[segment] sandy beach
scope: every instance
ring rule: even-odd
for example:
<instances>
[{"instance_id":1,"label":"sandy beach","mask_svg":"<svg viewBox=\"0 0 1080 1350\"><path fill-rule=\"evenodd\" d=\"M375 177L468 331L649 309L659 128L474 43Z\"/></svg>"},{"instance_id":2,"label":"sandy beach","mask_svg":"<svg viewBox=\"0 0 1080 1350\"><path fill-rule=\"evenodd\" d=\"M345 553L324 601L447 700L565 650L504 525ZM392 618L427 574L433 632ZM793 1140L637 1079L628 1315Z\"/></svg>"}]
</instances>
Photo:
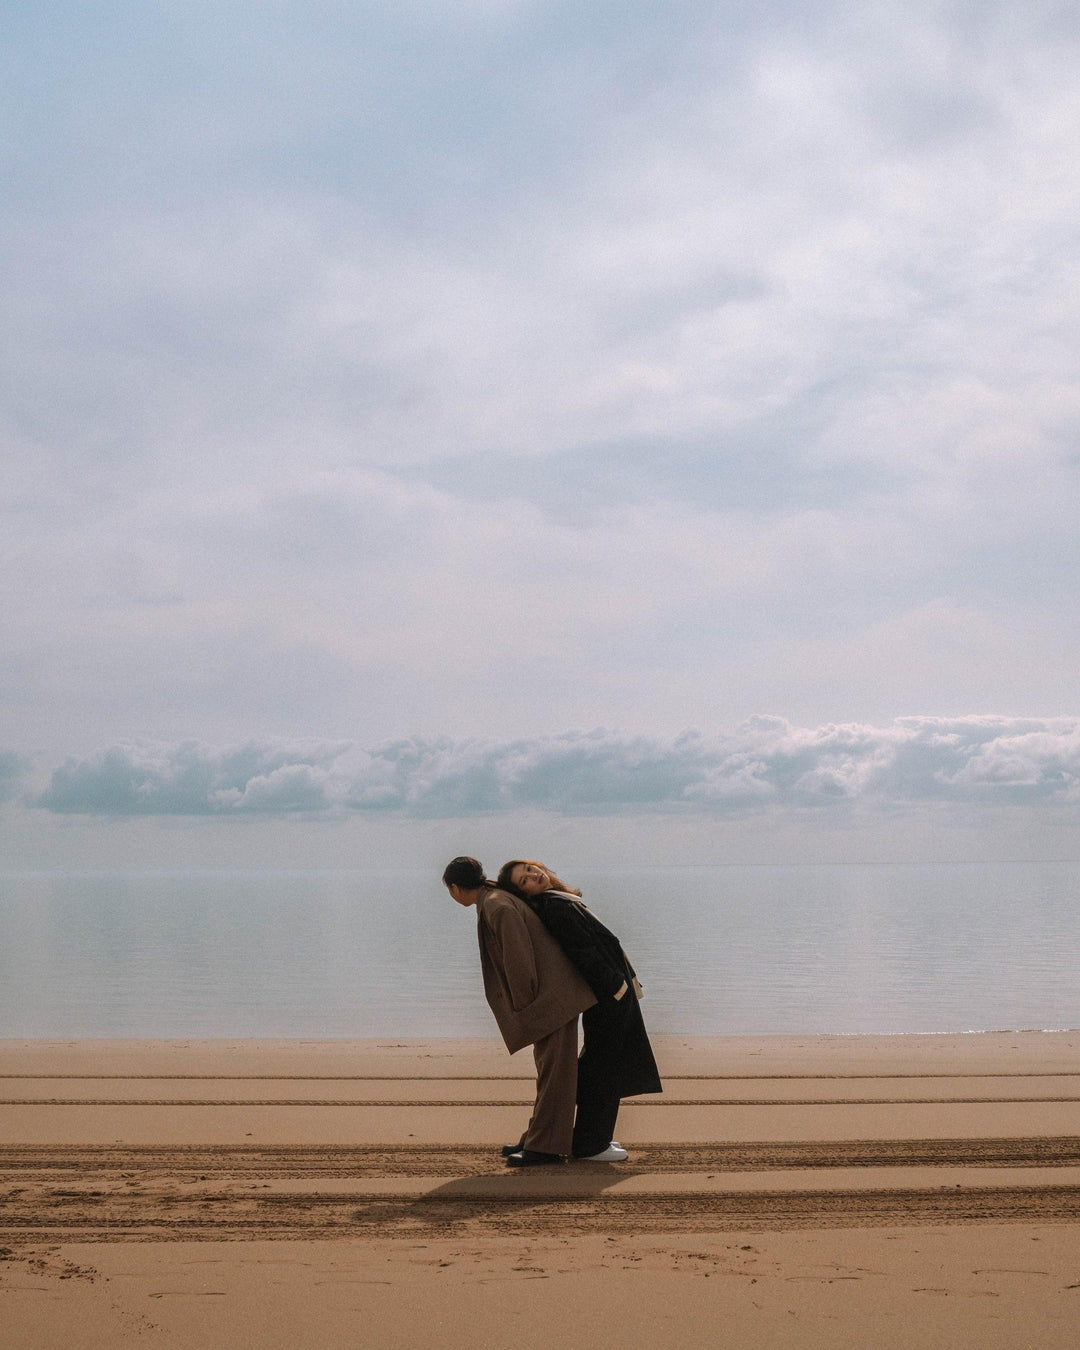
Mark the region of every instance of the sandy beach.
<instances>
[{"instance_id":1,"label":"sandy beach","mask_svg":"<svg viewBox=\"0 0 1080 1350\"><path fill-rule=\"evenodd\" d=\"M655 1038L666 1093L625 1104L618 1128L631 1160L618 1166L580 1163L518 1174L504 1168L497 1147L518 1137L532 1096L529 1052L510 1058L495 1040L0 1042L0 1288L4 1342L20 1350L220 1347L619 1346L837 1347L1075 1347L1080 1325L1080 1032L951 1036Z\"/></svg>"}]
</instances>

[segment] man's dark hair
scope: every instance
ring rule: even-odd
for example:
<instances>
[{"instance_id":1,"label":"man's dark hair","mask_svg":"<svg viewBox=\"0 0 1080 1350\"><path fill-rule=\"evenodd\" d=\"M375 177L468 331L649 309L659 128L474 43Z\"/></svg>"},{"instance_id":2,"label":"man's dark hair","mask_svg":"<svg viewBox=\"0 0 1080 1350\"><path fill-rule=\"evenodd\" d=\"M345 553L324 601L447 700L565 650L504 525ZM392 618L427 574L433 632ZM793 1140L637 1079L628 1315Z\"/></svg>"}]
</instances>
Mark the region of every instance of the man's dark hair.
<instances>
[{"instance_id":1,"label":"man's dark hair","mask_svg":"<svg viewBox=\"0 0 1080 1350\"><path fill-rule=\"evenodd\" d=\"M456 885L465 890L478 890L490 884L485 877L483 866L477 859L467 856L458 856L449 863L444 871L442 881L447 886Z\"/></svg>"}]
</instances>

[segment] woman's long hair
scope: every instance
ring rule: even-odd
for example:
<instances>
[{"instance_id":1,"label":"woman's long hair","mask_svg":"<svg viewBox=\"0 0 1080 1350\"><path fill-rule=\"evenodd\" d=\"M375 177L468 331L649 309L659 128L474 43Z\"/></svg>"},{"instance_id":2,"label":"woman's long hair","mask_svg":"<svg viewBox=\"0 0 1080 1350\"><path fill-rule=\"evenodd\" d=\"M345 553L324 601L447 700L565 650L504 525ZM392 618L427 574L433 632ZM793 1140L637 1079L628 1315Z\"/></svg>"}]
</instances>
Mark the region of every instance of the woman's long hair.
<instances>
[{"instance_id":1,"label":"woman's long hair","mask_svg":"<svg viewBox=\"0 0 1080 1350\"><path fill-rule=\"evenodd\" d=\"M498 887L526 900L529 898L515 886L511 879L513 870L520 865L529 864L543 868L551 880L551 889L557 890L580 897L583 892L568 885L562 881L545 865L534 860L514 859L504 864L499 871L496 883Z\"/></svg>"}]
</instances>

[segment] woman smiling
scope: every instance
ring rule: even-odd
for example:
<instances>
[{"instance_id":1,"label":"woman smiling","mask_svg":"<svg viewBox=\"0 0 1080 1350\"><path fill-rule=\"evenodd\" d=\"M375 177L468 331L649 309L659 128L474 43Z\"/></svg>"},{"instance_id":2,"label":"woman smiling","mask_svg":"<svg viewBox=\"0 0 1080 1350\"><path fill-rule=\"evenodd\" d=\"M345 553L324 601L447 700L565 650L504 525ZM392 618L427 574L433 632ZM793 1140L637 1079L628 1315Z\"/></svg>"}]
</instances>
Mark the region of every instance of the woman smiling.
<instances>
[{"instance_id":1,"label":"woman smiling","mask_svg":"<svg viewBox=\"0 0 1080 1350\"><path fill-rule=\"evenodd\" d=\"M610 1161L625 1160L626 1152L612 1139L620 1103L623 1097L662 1092L658 1070L639 1007L641 991L634 969L618 940L583 903L580 892L567 886L555 873L536 861L517 859L504 864L498 876L498 886L526 901L596 995L597 1003L582 1014L584 1046L578 1062L577 1112L573 1137L573 1152L576 1157Z\"/></svg>"}]
</instances>

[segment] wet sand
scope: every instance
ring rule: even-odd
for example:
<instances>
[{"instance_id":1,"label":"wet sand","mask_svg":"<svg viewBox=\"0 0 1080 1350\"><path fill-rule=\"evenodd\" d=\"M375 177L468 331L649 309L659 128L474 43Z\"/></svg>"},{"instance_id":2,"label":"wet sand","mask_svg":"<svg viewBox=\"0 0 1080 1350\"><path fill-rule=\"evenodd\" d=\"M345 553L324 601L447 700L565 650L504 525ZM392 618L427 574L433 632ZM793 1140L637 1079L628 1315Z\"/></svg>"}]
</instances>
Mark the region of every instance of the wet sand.
<instances>
[{"instance_id":1,"label":"wet sand","mask_svg":"<svg viewBox=\"0 0 1080 1350\"><path fill-rule=\"evenodd\" d=\"M18 1348L221 1347L576 1346L826 1346L1075 1347L1080 1333L1080 1032L911 1037L655 1038L666 1093L624 1105L618 1135L632 1155L625 1165L575 1163L516 1174L503 1166L496 1147L519 1136L531 1098L531 1056L508 1057L497 1041L231 1042L0 1042L0 1321Z\"/></svg>"}]
</instances>

